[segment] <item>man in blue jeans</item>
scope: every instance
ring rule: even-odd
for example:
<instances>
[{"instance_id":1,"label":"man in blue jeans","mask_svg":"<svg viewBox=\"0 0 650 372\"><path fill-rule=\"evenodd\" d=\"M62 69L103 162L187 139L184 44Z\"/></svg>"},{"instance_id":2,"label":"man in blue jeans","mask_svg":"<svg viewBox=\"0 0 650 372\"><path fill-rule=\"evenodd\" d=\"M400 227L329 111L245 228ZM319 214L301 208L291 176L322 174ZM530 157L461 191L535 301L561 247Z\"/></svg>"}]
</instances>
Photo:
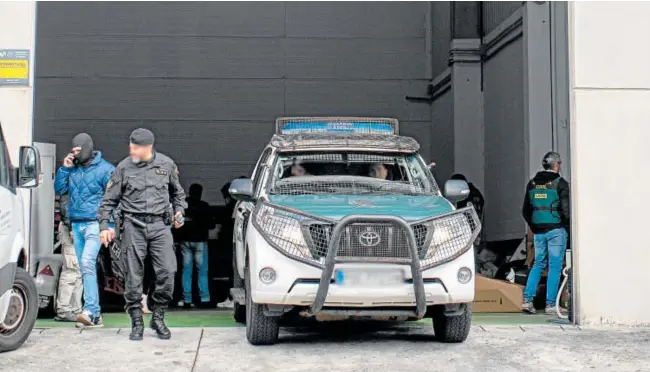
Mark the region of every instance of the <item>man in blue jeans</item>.
<instances>
[{"instance_id":1,"label":"man in blue jeans","mask_svg":"<svg viewBox=\"0 0 650 372\"><path fill-rule=\"evenodd\" d=\"M560 155L555 152L548 152L542 160L543 171L537 173L535 177L528 183L522 209L523 216L534 234L535 261L529 274L526 287L524 291L524 302L522 306L522 311L533 314L536 312L533 302L542 273L548 265L546 304L546 314L556 314L556 301L567 242L570 223L570 192L568 182L559 175L562 163Z\"/></svg>"},{"instance_id":2,"label":"man in blue jeans","mask_svg":"<svg viewBox=\"0 0 650 372\"><path fill-rule=\"evenodd\" d=\"M84 305L83 310L77 319L77 327L103 327L100 309L96 263L101 245L99 235L99 224L97 218L98 209L111 176L115 167L102 158L101 152L95 151L92 138L87 133L80 133L72 139L72 150L65 158L62 165L57 172L55 180L55 192L59 195L69 194L68 216L71 223L74 245L82 276Z\"/></svg>"},{"instance_id":3,"label":"man in blue jeans","mask_svg":"<svg viewBox=\"0 0 650 372\"><path fill-rule=\"evenodd\" d=\"M194 265L196 265L198 275L198 286L200 298L200 306L204 308L210 307L210 298L208 272L208 243L209 231L215 228L215 221L211 214L209 203L201 200L203 188L198 184L192 184L189 189L189 194L186 200L188 206L185 212L185 225L175 232L175 239L178 241L182 251L183 259L183 300L177 305L188 309L193 307L192 290L192 283Z\"/></svg>"}]
</instances>

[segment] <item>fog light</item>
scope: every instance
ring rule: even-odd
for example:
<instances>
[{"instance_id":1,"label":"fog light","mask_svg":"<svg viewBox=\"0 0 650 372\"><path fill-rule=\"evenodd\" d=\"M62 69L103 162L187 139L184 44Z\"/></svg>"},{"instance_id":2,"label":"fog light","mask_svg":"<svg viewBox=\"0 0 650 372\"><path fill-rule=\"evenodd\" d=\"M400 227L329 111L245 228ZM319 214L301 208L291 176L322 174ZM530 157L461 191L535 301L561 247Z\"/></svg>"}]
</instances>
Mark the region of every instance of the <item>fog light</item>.
<instances>
[{"instance_id":1,"label":"fog light","mask_svg":"<svg viewBox=\"0 0 650 372\"><path fill-rule=\"evenodd\" d=\"M259 277L262 282L267 285L273 283L276 279L277 276L275 270L271 268L266 267L261 270L259 274Z\"/></svg>"},{"instance_id":2,"label":"fog light","mask_svg":"<svg viewBox=\"0 0 650 372\"><path fill-rule=\"evenodd\" d=\"M458 281L462 284L467 284L472 278L472 272L469 268L465 267L462 268L458 270L457 277Z\"/></svg>"}]
</instances>

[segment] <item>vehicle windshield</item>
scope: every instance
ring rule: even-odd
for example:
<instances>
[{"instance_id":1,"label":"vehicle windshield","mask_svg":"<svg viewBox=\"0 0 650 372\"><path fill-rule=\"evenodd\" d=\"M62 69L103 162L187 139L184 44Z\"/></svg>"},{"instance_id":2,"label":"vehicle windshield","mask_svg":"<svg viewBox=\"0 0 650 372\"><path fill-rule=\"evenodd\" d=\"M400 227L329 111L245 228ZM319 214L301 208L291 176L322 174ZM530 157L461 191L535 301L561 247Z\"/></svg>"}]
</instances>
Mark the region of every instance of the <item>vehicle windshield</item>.
<instances>
[{"instance_id":1,"label":"vehicle windshield","mask_svg":"<svg viewBox=\"0 0 650 372\"><path fill-rule=\"evenodd\" d=\"M272 168L269 193L276 195L299 195L322 194L360 195L440 195L439 190L431 174L417 154L392 154L370 153L332 152L317 152L319 153L280 154Z\"/></svg>"}]
</instances>

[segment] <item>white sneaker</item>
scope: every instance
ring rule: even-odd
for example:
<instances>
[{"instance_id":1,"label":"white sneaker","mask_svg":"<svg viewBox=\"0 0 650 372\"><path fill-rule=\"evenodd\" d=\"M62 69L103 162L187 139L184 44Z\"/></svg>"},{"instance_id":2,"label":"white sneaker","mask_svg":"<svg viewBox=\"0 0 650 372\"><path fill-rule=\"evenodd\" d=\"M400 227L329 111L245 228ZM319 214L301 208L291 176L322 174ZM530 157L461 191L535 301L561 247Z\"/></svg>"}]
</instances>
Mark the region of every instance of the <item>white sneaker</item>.
<instances>
[{"instance_id":1,"label":"white sneaker","mask_svg":"<svg viewBox=\"0 0 650 372\"><path fill-rule=\"evenodd\" d=\"M524 302L521 307L522 312L528 313L531 314L536 314L536 310L532 302Z\"/></svg>"},{"instance_id":2,"label":"white sneaker","mask_svg":"<svg viewBox=\"0 0 650 372\"><path fill-rule=\"evenodd\" d=\"M221 303L217 304L218 309L219 308L232 309L234 308L234 303L232 300L228 299L227 300Z\"/></svg>"},{"instance_id":3,"label":"white sneaker","mask_svg":"<svg viewBox=\"0 0 650 372\"><path fill-rule=\"evenodd\" d=\"M184 301L180 300L182 301L180 301L177 303L177 307L184 307L185 304Z\"/></svg>"}]
</instances>

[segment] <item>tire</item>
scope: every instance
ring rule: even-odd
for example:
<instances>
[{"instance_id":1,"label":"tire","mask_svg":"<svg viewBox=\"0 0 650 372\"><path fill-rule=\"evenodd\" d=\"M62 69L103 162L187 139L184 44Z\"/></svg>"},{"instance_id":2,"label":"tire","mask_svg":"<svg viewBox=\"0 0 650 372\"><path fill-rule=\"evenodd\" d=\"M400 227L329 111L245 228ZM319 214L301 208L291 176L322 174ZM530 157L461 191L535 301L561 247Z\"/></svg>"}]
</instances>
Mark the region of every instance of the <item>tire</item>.
<instances>
[{"instance_id":1,"label":"tire","mask_svg":"<svg viewBox=\"0 0 650 372\"><path fill-rule=\"evenodd\" d=\"M264 315L263 310L263 305L253 303L251 294L250 275L248 268L245 269L246 298L246 336L250 344L255 345L272 345L277 342L279 333L279 317L269 317Z\"/></svg>"},{"instance_id":2,"label":"tire","mask_svg":"<svg viewBox=\"0 0 650 372\"><path fill-rule=\"evenodd\" d=\"M449 315L445 314L444 306L437 307L433 313L433 326L436 339L441 342L446 343L460 343L465 341L469 334L471 327L472 305L471 303L461 304L461 310L464 310L462 314L457 314Z\"/></svg>"},{"instance_id":3,"label":"tire","mask_svg":"<svg viewBox=\"0 0 650 372\"><path fill-rule=\"evenodd\" d=\"M15 298L12 299L12 305L10 305L10 311L13 306L21 310L14 325L11 329L0 330L0 352L12 351L20 347L26 340L29 336L35 324L38 313L38 298L37 289L34 280L26 271L21 268L17 268L16 275L14 280L13 289Z\"/></svg>"}]
</instances>

